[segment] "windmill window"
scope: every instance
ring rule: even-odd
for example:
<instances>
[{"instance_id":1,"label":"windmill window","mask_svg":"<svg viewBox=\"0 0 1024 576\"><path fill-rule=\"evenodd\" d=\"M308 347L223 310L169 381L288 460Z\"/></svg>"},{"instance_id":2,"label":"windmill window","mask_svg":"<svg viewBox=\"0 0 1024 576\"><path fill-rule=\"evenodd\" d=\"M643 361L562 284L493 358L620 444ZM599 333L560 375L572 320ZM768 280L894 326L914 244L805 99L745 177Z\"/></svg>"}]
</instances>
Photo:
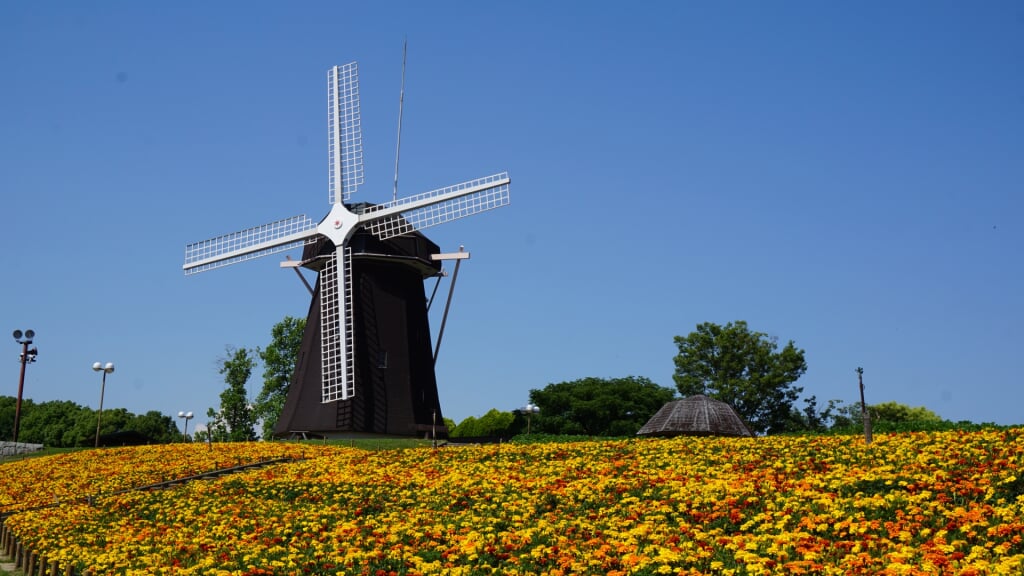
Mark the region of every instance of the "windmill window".
<instances>
[{"instance_id":1,"label":"windmill window","mask_svg":"<svg viewBox=\"0 0 1024 576\"><path fill-rule=\"evenodd\" d=\"M378 350L377 364L377 368L384 369L388 368L388 355L386 350Z\"/></svg>"}]
</instances>

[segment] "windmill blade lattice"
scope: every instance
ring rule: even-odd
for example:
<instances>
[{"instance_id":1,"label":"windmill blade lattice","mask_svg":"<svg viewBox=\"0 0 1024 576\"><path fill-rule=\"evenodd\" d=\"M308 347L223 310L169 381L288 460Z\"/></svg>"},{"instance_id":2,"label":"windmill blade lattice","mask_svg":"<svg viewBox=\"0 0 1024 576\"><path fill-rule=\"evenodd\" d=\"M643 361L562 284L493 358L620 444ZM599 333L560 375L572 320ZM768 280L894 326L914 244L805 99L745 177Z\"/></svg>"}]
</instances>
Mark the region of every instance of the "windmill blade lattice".
<instances>
[{"instance_id":1,"label":"windmill blade lattice","mask_svg":"<svg viewBox=\"0 0 1024 576\"><path fill-rule=\"evenodd\" d=\"M352 308L351 248L340 246L330 257L321 273L321 300L320 315L321 321L322 403L348 399L355 394L354 377L354 337Z\"/></svg>"},{"instance_id":2,"label":"windmill blade lattice","mask_svg":"<svg viewBox=\"0 0 1024 576\"><path fill-rule=\"evenodd\" d=\"M184 269L186 276L292 249L314 241L317 224L304 215L300 215L290 218L212 238L207 240L186 245Z\"/></svg>"},{"instance_id":3,"label":"windmill blade lattice","mask_svg":"<svg viewBox=\"0 0 1024 576\"><path fill-rule=\"evenodd\" d=\"M353 62L345 65L333 67L328 74L329 184L329 202L333 204L347 201L363 181L363 157L357 62Z\"/></svg>"},{"instance_id":4,"label":"windmill blade lattice","mask_svg":"<svg viewBox=\"0 0 1024 576\"><path fill-rule=\"evenodd\" d=\"M448 187L367 208L360 217L366 229L383 240L496 208L509 204L509 177L507 173L499 173Z\"/></svg>"}]
</instances>

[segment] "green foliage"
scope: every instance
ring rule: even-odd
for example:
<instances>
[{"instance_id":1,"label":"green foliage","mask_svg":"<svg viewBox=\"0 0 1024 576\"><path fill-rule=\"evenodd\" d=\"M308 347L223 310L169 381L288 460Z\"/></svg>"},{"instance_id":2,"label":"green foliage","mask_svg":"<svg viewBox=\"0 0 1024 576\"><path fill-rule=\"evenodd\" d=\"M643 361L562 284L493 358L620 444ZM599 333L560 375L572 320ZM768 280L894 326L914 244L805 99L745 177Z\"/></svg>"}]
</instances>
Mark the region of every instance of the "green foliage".
<instances>
[{"instance_id":1,"label":"green foliage","mask_svg":"<svg viewBox=\"0 0 1024 576\"><path fill-rule=\"evenodd\" d=\"M510 433L516 421L516 416L511 412L503 412L496 409L492 409L482 416L477 423L484 435L512 436Z\"/></svg>"},{"instance_id":2,"label":"green foliage","mask_svg":"<svg viewBox=\"0 0 1024 576\"><path fill-rule=\"evenodd\" d=\"M942 417L923 406L912 407L894 402L884 402L880 404L867 404L867 411L871 418L871 428L881 431L897 431L901 429L915 429L928 430L951 429L944 426ZM848 404L837 410L832 427L836 429L863 429L863 418L861 414L860 401Z\"/></svg>"},{"instance_id":3,"label":"green foliage","mask_svg":"<svg viewBox=\"0 0 1024 576\"><path fill-rule=\"evenodd\" d=\"M868 406L873 422L940 422L943 420L940 416L923 406L916 407L912 407L892 401L882 403Z\"/></svg>"},{"instance_id":4,"label":"green foliage","mask_svg":"<svg viewBox=\"0 0 1024 576\"><path fill-rule=\"evenodd\" d=\"M558 434L536 433L521 434L510 439L509 443L520 444L542 444L557 443L586 442L608 440L610 437L603 437L597 438L593 436L581 435Z\"/></svg>"},{"instance_id":5,"label":"green foliage","mask_svg":"<svg viewBox=\"0 0 1024 576\"><path fill-rule=\"evenodd\" d=\"M127 426L128 430L136 431L158 443L168 443L180 440L180 432L173 418L158 411L152 410L142 415L135 416Z\"/></svg>"},{"instance_id":6,"label":"green foliage","mask_svg":"<svg viewBox=\"0 0 1024 576\"><path fill-rule=\"evenodd\" d=\"M443 421L444 425L447 429L450 435L454 431L457 426L454 420L451 419L444 416Z\"/></svg>"},{"instance_id":7,"label":"green foliage","mask_svg":"<svg viewBox=\"0 0 1024 576\"><path fill-rule=\"evenodd\" d=\"M13 431L16 409L16 398L11 396L0 396L0 438L7 440L13 440ZM26 408L26 404L32 404L31 399L23 399L22 406L23 413ZM19 440L22 438L19 433Z\"/></svg>"},{"instance_id":8,"label":"green foliage","mask_svg":"<svg viewBox=\"0 0 1024 576\"><path fill-rule=\"evenodd\" d=\"M509 438L517 433L520 426L516 426L517 421L516 414L509 412L502 412L496 409L492 409L480 418L470 416L466 418L456 426L450 430L450 437L454 438L477 437L482 437L486 436L495 437Z\"/></svg>"},{"instance_id":9,"label":"green foliage","mask_svg":"<svg viewBox=\"0 0 1024 576\"><path fill-rule=\"evenodd\" d=\"M673 377L680 393L685 397L700 394L731 404L755 433L780 432L790 428L794 402L798 399L802 389L793 385L807 370L803 349L798 349L791 340L779 351L777 340L763 333L750 331L744 320L722 326L712 323L699 324L696 330L685 337L676 336L674 340L680 353L674 358L676 369Z\"/></svg>"},{"instance_id":10,"label":"green foliage","mask_svg":"<svg viewBox=\"0 0 1024 576\"><path fill-rule=\"evenodd\" d=\"M834 427L837 422L842 424L849 422L844 415L847 408L841 400L829 400L825 409L819 410L816 397L813 395L804 399L805 406L801 409L792 408L791 417L785 429L789 432L824 432Z\"/></svg>"},{"instance_id":11,"label":"green foliage","mask_svg":"<svg viewBox=\"0 0 1024 576\"><path fill-rule=\"evenodd\" d=\"M22 404L22 414L20 423L19 440L24 442L39 443L48 446L76 446L82 444L87 436L90 440L95 437L96 413L70 401L52 401L34 405ZM86 409L91 418L91 429L85 431L75 429L74 424Z\"/></svg>"},{"instance_id":12,"label":"green foliage","mask_svg":"<svg viewBox=\"0 0 1024 576\"><path fill-rule=\"evenodd\" d=\"M1004 429L1012 427L993 423L976 423L968 421L956 421L942 420L937 422L929 421L880 422L876 425L872 424L873 433L938 432L954 431L969 432L975 432L986 429ZM833 427L828 433L843 435L848 434L859 435L863 434L863 427L861 422L856 424L843 427Z\"/></svg>"},{"instance_id":13,"label":"green foliage","mask_svg":"<svg viewBox=\"0 0 1024 576\"><path fill-rule=\"evenodd\" d=\"M262 438L267 439L273 438L273 431L282 412L296 364L306 323L306 319L287 316L274 326L271 332L272 342L258 353L264 365L264 383L261 391L254 401L254 410L256 418L262 419Z\"/></svg>"},{"instance_id":14,"label":"green foliage","mask_svg":"<svg viewBox=\"0 0 1024 576\"><path fill-rule=\"evenodd\" d=\"M861 405L859 401L844 405L838 408L833 418L833 423L831 429L836 430L858 427L862 430L862 424Z\"/></svg>"},{"instance_id":15,"label":"green foliage","mask_svg":"<svg viewBox=\"0 0 1024 576\"><path fill-rule=\"evenodd\" d=\"M100 430L100 436L114 434L120 431L127 431L127 426L133 417L125 408L116 408L114 409L104 409L99 419L101 423ZM91 444L95 442L97 417L93 415L92 430L88 437L86 444Z\"/></svg>"},{"instance_id":16,"label":"green foliage","mask_svg":"<svg viewBox=\"0 0 1024 576\"><path fill-rule=\"evenodd\" d=\"M1006 502L1012 502L1016 501L1022 496L1024 496L1024 474L1020 474L1016 470L1012 475L996 485L992 495L989 497L989 501L997 505L1001 499Z\"/></svg>"},{"instance_id":17,"label":"green foliage","mask_svg":"<svg viewBox=\"0 0 1024 576\"><path fill-rule=\"evenodd\" d=\"M913 407L892 401L866 406L871 418L872 428L874 432L932 431L955 430L963 429L962 425L970 423L954 423L943 419L935 413L923 406ZM863 430L863 421L860 401L843 406L839 412L832 428L837 431L845 431L856 432Z\"/></svg>"},{"instance_id":18,"label":"green foliage","mask_svg":"<svg viewBox=\"0 0 1024 576\"><path fill-rule=\"evenodd\" d=\"M96 435L97 415L95 410L70 401L59 400L36 403L29 399L23 399L19 436L21 442L42 444L47 447L64 448L79 446L92 446ZM143 415L136 415L123 408L113 408L102 411L100 435L135 432L142 436L144 441L154 443L163 443L175 441L180 437L173 419L156 411L150 411ZM0 426L5 426L7 438L13 434L13 423L16 401L14 397L0 396Z\"/></svg>"},{"instance_id":19,"label":"green foliage","mask_svg":"<svg viewBox=\"0 0 1024 576\"><path fill-rule=\"evenodd\" d=\"M587 378L574 381L550 384L543 389L530 391L530 401L541 410L532 416L531 431L553 434L563 434L593 436L625 436L634 434L667 402L673 399L675 394L671 389L658 386L645 377L629 377L613 379Z\"/></svg>"},{"instance_id":20,"label":"green foliage","mask_svg":"<svg viewBox=\"0 0 1024 576\"><path fill-rule=\"evenodd\" d=\"M214 441L248 441L256 439L254 411L248 403L246 385L256 364L255 354L246 348L234 349L229 347L226 351L228 357L222 360L219 372L225 376L226 387L220 396L220 411L214 411L211 407L206 414L210 418L209 431Z\"/></svg>"},{"instance_id":21,"label":"green foliage","mask_svg":"<svg viewBox=\"0 0 1024 576\"><path fill-rule=\"evenodd\" d=\"M478 426L476 417L472 416L468 416L453 429L450 435L452 438L462 437L480 436L477 433Z\"/></svg>"}]
</instances>

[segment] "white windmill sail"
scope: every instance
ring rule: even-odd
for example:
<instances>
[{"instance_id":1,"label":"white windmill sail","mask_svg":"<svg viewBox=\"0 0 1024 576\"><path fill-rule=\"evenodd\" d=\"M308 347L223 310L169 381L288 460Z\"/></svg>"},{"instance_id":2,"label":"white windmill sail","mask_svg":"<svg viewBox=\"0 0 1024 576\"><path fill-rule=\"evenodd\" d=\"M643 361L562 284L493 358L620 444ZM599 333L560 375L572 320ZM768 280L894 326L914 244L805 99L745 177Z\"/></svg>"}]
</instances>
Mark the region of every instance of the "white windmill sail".
<instances>
[{"instance_id":1,"label":"white windmill sail","mask_svg":"<svg viewBox=\"0 0 1024 576\"><path fill-rule=\"evenodd\" d=\"M327 402L339 399L347 399L355 394L354 379L354 343L352 307L351 262L351 249L346 246L338 247L321 272L320 285L322 388L322 401Z\"/></svg>"},{"instance_id":2,"label":"white windmill sail","mask_svg":"<svg viewBox=\"0 0 1024 576\"><path fill-rule=\"evenodd\" d=\"M191 274L287 250L316 242L320 236L326 237L334 247L320 273L321 367L322 403L348 399L355 394L355 344L353 310L352 255L348 243L355 231L362 227L384 240L509 204L510 177L504 172L362 209L357 215L344 204L363 182L363 157L357 63L352 63L333 67L328 73L328 109L329 213L317 224L302 215L187 245L184 270Z\"/></svg>"},{"instance_id":3,"label":"white windmill sail","mask_svg":"<svg viewBox=\"0 0 1024 576\"><path fill-rule=\"evenodd\" d=\"M349 398L355 395L354 358L355 347L351 269L351 251L346 245L355 228L341 223L350 220L345 215L348 211L344 204L363 181L363 164L361 123L357 63L353 62L342 66L335 66L328 72L328 141L329 163L329 201L334 207L321 224L335 247L320 276L321 378L321 401L325 403ZM331 219L337 212L339 217Z\"/></svg>"},{"instance_id":4,"label":"white windmill sail","mask_svg":"<svg viewBox=\"0 0 1024 576\"><path fill-rule=\"evenodd\" d=\"M315 238L317 224L304 215L294 217L251 228L186 245L184 269L186 275L193 274L284 251L312 242Z\"/></svg>"},{"instance_id":5,"label":"white windmill sail","mask_svg":"<svg viewBox=\"0 0 1024 576\"><path fill-rule=\"evenodd\" d=\"M504 172L425 193L400 199L387 203L367 207L359 217L368 230L383 240L503 206L509 204L509 176Z\"/></svg>"},{"instance_id":6,"label":"white windmill sail","mask_svg":"<svg viewBox=\"0 0 1024 576\"><path fill-rule=\"evenodd\" d=\"M333 204L347 201L351 195L363 181L363 167L362 142L357 63L353 62L345 65L333 67L328 74L329 202Z\"/></svg>"}]
</instances>

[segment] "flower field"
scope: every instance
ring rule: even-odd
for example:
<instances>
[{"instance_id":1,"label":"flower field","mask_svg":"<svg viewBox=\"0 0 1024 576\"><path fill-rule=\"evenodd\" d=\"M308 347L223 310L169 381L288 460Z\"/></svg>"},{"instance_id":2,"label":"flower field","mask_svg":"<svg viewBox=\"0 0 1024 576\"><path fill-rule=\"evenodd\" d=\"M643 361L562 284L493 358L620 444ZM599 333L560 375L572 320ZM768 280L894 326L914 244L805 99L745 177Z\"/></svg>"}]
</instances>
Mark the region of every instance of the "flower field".
<instances>
[{"instance_id":1,"label":"flower field","mask_svg":"<svg viewBox=\"0 0 1024 576\"><path fill-rule=\"evenodd\" d=\"M260 450L296 451L306 459L156 491L134 491L103 496L129 485L194 473L208 447L186 445L93 451L0 464L0 511L14 509L18 502L73 488L100 494L91 501L17 512L4 521L24 545L65 566L100 574L552 574L836 574L997 574L1024 575L1024 429L880 435L869 449L856 437L689 438L379 451L279 443L220 445L214 461L255 459Z\"/></svg>"},{"instance_id":2,"label":"flower field","mask_svg":"<svg viewBox=\"0 0 1024 576\"><path fill-rule=\"evenodd\" d=\"M216 470L282 458L299 459L322 453L321 447L282 443L278 444L249 443L245 444L179 444L73 452L45 458L32 458L0 466L0 515L28 508L82 498L92 497L132 488L195 475Z\"/></svg>"}]
</instances>

